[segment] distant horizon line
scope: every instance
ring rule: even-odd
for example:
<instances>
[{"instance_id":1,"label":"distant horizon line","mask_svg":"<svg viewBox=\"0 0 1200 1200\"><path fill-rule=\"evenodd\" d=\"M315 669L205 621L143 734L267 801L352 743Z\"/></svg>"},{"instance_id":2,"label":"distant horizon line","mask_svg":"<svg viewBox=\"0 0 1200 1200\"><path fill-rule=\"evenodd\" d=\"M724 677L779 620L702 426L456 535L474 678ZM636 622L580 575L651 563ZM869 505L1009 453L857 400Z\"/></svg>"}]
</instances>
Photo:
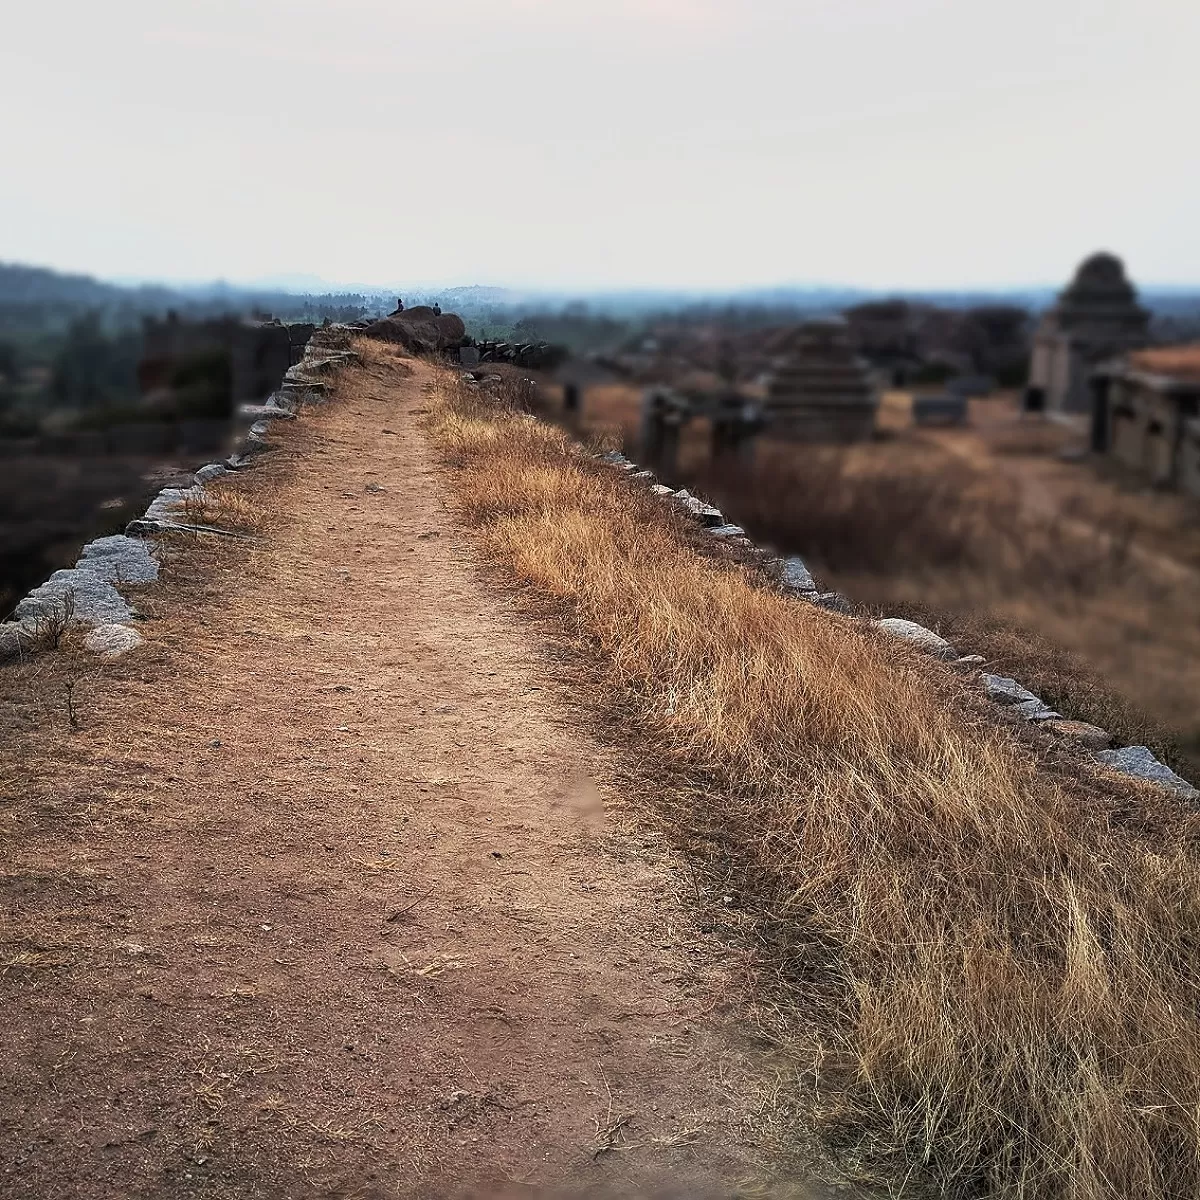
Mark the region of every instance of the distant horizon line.
<instances>
[{"instance_id":1,"label":"distant horizon line","mask_svg":"<svg viewBox=\"0 0 1200 1200\"><path fill-rule=\"evenodd\" d=\"M1070 280L1053 283L988 284L970 283L926 285L801 282L750 283L721 285L625 284L579 285L520 283L460 283L421 281L375 283L334 281L315 276L281 274L241 281L220 277L201 280L163 276L135 276L107 275L0 258L0 266L42 270L67 277L86 278L121 289L158 288L183 291L273 291L294 295L420 293L489 290L538 297L576 300L619 297L671 297L705 299L775 293L845 294L850 293L886 297L890 296L954 294L1005 295L1060 292ZM1138 293L1200 293L1200 280L1190 283L1133 282Z\"/></svg>"},{"instance_id":2,"label":"distant horizon line","mask_svg":"<svg viewBox=\"0 0 1200 1200\"><path fill-rule=\"evenodd\" d=\"M692 286L655 284L569 285L503 283L455 283L418 281L383 283L349 283L314 279L308 286L270 277L241 281L220 278L206 281L142 277L95 277L119 287L155 286L181 290L277 291L295 295L328 294L364 294L456 292L473 290L505 292L534 296L583 300L591 297L648 296L708 298L776 293L853 293L882 296L957 294L998 295L1032 293L1059 293L1070 282L1005 284L876 285L872 284L791 282L785 283ZM1200 280L1193 283L1134 283L1137 293L1200 293Z\"/></svg>"}]
</instances>

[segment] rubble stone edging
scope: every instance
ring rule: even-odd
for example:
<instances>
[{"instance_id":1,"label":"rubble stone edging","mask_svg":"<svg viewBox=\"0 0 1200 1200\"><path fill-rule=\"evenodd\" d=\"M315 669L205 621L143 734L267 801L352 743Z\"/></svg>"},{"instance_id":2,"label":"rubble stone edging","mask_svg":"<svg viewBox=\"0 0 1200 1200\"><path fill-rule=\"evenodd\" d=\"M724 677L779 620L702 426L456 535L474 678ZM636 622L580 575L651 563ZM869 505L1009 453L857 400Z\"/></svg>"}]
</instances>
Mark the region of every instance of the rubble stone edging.
<instances>
[{"instance_id":1,"label":"rubble stone edging","mask_svg":"<svg viewBox=\"0 0 1200 1200\"><path fill-rule=\"evenodd\" d=\"M330 386L329 373L358 356L349 349L349 329L336 325L315 330L306 344L302 359L286 371L281 387L262 405L243 405L239 415L253 420L241 443L224 462L206 464L195 473L190 488L164 487L151 501L144 514L127 523L124 533L98 538L84 546L74 567L56 571L43 583L29 592L18 604L10 619L0 623L0 663L56 646L63 631L72 625L88 628L84 648L102 657L113 658L136 648L144 639L135 626L140 619L134 600L121 593L122 585L151 583L159 578L156 535L167 531L230 537L246 536L225 529L186 520L182 511L189 502L204 502L206 484L229 473L250 468L259 457L276 446L269 438L275 422L294 419L300 407L325 402Z\"/></svg>"},{"instance_id":2,"label":"rubble stone edging","mask_svg":"<svg viewBox=\"0 0 1200 1200\"><path fill-rule=\"evenodd\" d=\"M946 639L915 622L897 617L868 621L875 628L907 641L915 648L944 662L964 675L977 674L987 698L1026 720L1041 724L1056 735L1076 742L1089 751L1097 762L1115 770L1167 788L1189 800L1200 800L1200 791L1155 757L1145 745L1112 749L1112 735L1090 723L1069 720L1011 678L993 675L981 670L986 661L979 655L961 655ZM675 490L658 483L652 472L642 470L621 452L611 451L598 455L598 459L659 496L677 503L713 536L725 540L757 558L778 591L815 605L849 615L852 606L840 593L821 590L805 563L797 556L778 556L755 545L738 525L727 522L721 511L693 496L687 489ZM851 616L852 620L868 620Z\"/></svg>"}]
</instances>

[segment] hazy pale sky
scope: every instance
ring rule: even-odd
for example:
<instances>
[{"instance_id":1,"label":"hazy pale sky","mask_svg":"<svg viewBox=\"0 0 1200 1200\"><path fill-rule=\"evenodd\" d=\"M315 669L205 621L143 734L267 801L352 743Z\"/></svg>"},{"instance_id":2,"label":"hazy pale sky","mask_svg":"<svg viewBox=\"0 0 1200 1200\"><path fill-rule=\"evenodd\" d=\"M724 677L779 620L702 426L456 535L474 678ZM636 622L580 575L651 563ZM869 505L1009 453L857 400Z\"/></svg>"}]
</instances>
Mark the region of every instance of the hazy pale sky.
<instances>
[{"instance_id":1,"label":"hazy pale sky","mask_svg":"<svg viewBox=\"0 0 1200 1200\"><path fill-rule=\"evenodd\" d=\"M420 0L61 0L57 3L8 2L0 22L0 257L113 276L240 280L304 272L337 282L699 287L821 282L896 287L1062 283L1082 256L1102 247L1122 255L1138 283L1200 283L1200 0Z\"/></svg>"}]
</instances>

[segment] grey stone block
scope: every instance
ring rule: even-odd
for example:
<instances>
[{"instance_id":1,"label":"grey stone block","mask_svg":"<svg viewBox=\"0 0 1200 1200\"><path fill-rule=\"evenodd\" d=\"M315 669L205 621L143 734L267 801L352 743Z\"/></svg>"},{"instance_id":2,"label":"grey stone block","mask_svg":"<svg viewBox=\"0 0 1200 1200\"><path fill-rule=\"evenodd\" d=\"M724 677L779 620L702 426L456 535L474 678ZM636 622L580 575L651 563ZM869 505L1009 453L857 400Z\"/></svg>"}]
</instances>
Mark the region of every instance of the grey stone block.
<instances>
[{"instance_id":1,"label":"grey stone block","mask_svg":"<svg viewBox=\"0 0 1200 1200\"><path fill-rule=\"evenodd\" d=\"M818 590L816 582L802 559L797 556L789 556L780 560L779 577L780 584L787 589L802 592L814 592Z\"/></svg>"},{"instance_id":2,"label":"grey stone block","mask_svg":"<svg viewBox=\"0 0 1200 1200\"><path fill-rule=\"evenodd\" d=\"M1034 694L1021 686L1013 679L1006 677L1001 677L984 673L981 678L989 698L1001 704L1014 704L1038 699Z\"/></svg>"},{"instance_id":3,"label":"grey stone block","mask_svg":"<svg viewBox=\"0 0 1200 1200\"><path fill-rule=\"evenodd\" d=\"M84 643L87 650L106 658L116 658L141 645L144 639L134 628L120 624L99 625L87 635Z\"/></svg>"},{"instance_id":4,"label":"grey stone block","mask_svg":"<svg viewBox=\"0 0 1200 1200\"><path fill-rule=\"evenodd\" d=\"M835 591L829 592L799 593L802 597L816 606L845 614L851 613L852 607L848 599L843 595Z\"/></svg>"},{"instance_id":5,"label":"grey stone block","mask_svg":"<svg viewBox=\"0 0 1200 1200\"><path fill-rule=\"evenodd\" d=\"M976 669L988 661L982 655L974 654L959 657L953 661L951 665L957 670L965 673Z\"/></svg>"},{"instance_id":6,"label":"grey stone block","mask_svg":"<svg viewBox=\"0 0 1200 1200\"><path fill-rule=\"evenodd\" d=\"M930 630L914 622L899 618L885 618L874 622L877 627L894 636L908 641L920 649L944 661L948 661L957 658L957 652L948 641Z\"/></svg>"},{"instance_id":7,"label":"grey stone block","mask_svg":"<svg viewBox=\"0 0 1200 1200\"><path fill-rule=\"evenodd\" d=\"M90 572L105 580L115 583L151 583L159 578L159 566L145 541L122 535L114 535L98 539L85 546L76 565L77 569Z\"/></svg>"},{"instance_id":8,"label":"grey stone block","mask_svg":"<svg viewBox=\"0 0 1200 1200\"><path fill-rule=\"evenodd\" d=\"M1038 697L1020 685L1013 679L984 673L980 676L989 698L1000 704L1012 707L1028 720L1043 720L1062 716L1049 707Z\"/></svg>"},{"instance_id":9,"label":"grey stone block","mask_svg":"<svg viewBox=\"0 0 1200 1200\"><path fill-rule=\"evenodd\" d=\"M1051 719L1046 722L1046 727L1061 736L1079 742L1084 748L1095 751L1107 750L1111 746L1112 736L1105 730L1087 722L1065 719Z\"/></svg>"},{"instance_id":10,"label":"grey stone block","mask_svg":"<svg viewBox=\"0 0 1200 1200\"><path fill-rule=\"evenodd\" d=\"M14 615L18 620L28 622L47 619L57 619L64 615L67 605L71 606L70 617L72 621L93 626L114 623L123 623L134 619L135 612L110 582L89 571L68 569L57 571L43 584L29 593L18 605Z\"/></svg>"},{"instance_id":11,"label":"grey stone block","mask_svg":"<svg viewBox=\"0 0 1200 1200\"><path fill-rule=\"evenodd\" d=\"M1132 746L1116 750L1101 751L1096 756L1098 760L1123 773L1163 785L1191 799L1200 798L1199 791L1155 757L1147 746Z\"/></svg>"},{"instance_id":12,"label":"grey stone block","mask_svg":"<svg viewBox=\"0 0 1200 1200\"><path fill-rule=\"evenodd\" d=\"M223 464L216 463L212 463L204 466L196 472L194 477L197 487L205 483L228 473L228 467Z\"/></svg>"},{"instance_id":13,"label":"grey stone block","mask_svg":"<svg viewBox=\"0 0 1200 1200\"><path fill-rule=\"evenodd\" d=\"M177 522L183 519L182 505L189 500L199 501L206 495L202 487L194 486L190 488L165 488L161 490L148 507L145 513L145 518L150 521L159 520L170 522Z\"/></svg>"},{"instance_id":14,"label":"grey stone block","mask_svg":"<svg viewBox=\"0 0 1200 1200\"><path fill-rule=\"evenodd\" d=\"M239 415L243 418L258 422L274 420L290 420L295 419L295 413L286 408L268 403L263 405L245 404L239 407Z\"/></svg>"},{"instance_id":15,"label":"grey stone block","mask_svg":"<svg viewBox=\"0 0 1200 1200\"><path fill-rule=\"evenodd\" d=\"M685 490L676 493L676 498L688 512L705 526L714 527L725 524L724 517L720 510L698 499Z\"/></svg>"},{"instance_id":16,"label":"grey stone block","mask_svg":"<svg viewBox=\"0 0 1200 1200\"><path fill-rule=\"evenodd\" d=\"M713 536L719 538L736 538L744 536L745 532L743 528L735 524L723 524L718 526L710 527L707 531Z\"/></svg>"}]
</instances>

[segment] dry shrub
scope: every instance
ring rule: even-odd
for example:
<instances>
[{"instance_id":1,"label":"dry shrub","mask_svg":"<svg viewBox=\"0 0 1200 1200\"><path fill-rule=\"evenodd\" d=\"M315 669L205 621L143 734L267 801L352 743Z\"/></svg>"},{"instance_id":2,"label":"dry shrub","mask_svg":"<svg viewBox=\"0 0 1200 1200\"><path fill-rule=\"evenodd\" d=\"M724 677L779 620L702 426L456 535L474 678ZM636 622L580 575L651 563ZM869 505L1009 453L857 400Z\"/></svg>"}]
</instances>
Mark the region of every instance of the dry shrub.
<instances>
[{"instance_id":1,"label":"dry shrub","mask_svg":"<svg viewBox=\"0 0 1200 1200\"><path fill-rule=\"evenodd\" d=\"M429 418L433 435L455 465L461 507L484 547L538 595L552 597L607 662L614 693L664 754L709 780L702 802L668 811L678 829L715 829L755 872L758 904L785 977L824 1022L823 1096L830 1140L911 1195L918 1179L941 1194L1073 1198L1180 1197L1200 1191L1200 881L1195 848L1200 817L1131 784L1125 818L1095 777L1089 796L1036 769L1030 753L967 706L949 675L854 623L763 590L747 573L687 549L677 518L580 454L563 433L443 380Z\"/></svg>"},{"instance_id":2,"label":"dry shrub","mask_svg":"<svg viewBox=\"0 0 1200 1200\"><path fill-rule=\"evenodd\" d=\"M187 496L176 506L185 522L193 524L210 525L218 528L241 532L257 530L261 525L263 517L261 500L257 500L237 491L210 485L199 494Z\"/></svg>"}]
</instances>

